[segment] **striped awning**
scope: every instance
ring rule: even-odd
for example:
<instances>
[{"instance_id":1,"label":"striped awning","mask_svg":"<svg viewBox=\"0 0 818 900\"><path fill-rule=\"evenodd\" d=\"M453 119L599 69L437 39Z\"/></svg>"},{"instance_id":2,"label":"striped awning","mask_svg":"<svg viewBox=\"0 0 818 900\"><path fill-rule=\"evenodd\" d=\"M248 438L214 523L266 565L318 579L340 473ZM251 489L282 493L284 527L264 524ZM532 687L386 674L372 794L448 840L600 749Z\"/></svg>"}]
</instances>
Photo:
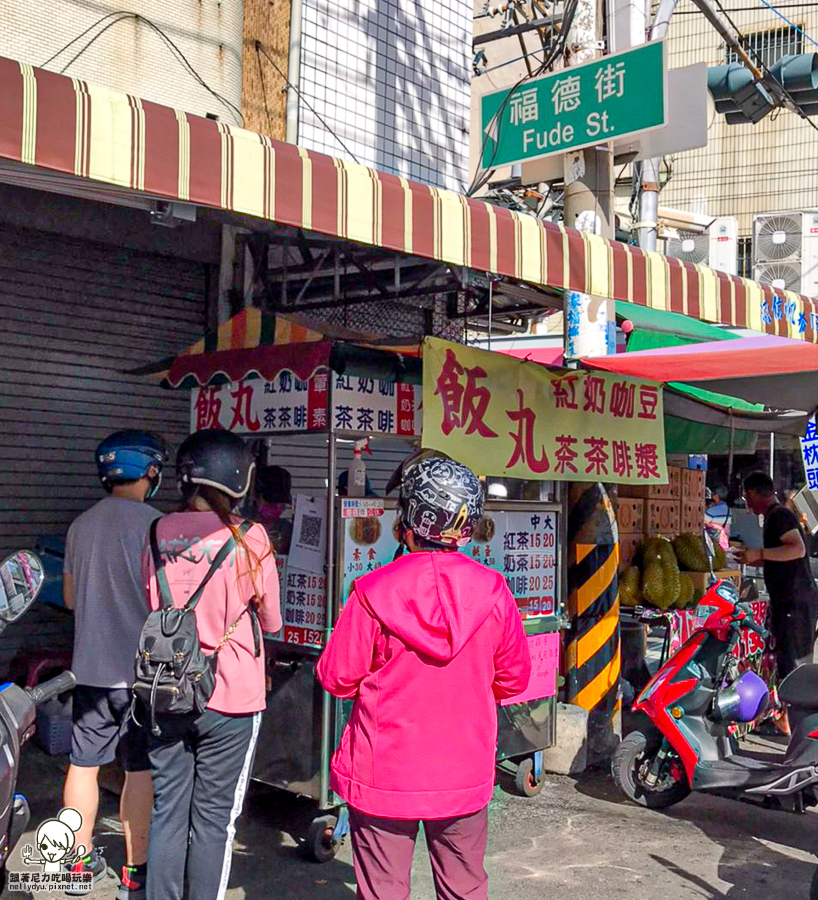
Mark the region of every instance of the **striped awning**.
<instances>
[{"instance_id":1,"label":"striped awning","mask_svg":"<svg viewBox=\"0 0 818 900\"><path fill-rule=\"evenodd\" d=\"M818 305L809 298L562 227L535 218L281 142L223 123L202 118L0 57L0 157L165 198L247 214L302 229L517 279L531 284L573 290L693 316L702 320L818 342Z\"/></svg>"},{"instance_id":2,"label":"striped awning","mask_svg":"<svg viewBox=\"0 0 818 900\"><path fill-rule=\"evenodd\" d=\"M283 371L288 371L305 382L317 371L348 363L357 355L395 355L394 372L396 376L406 368L399 360L404 357L419 357L421 348L419 344L404 343L392 344L387 341L373 342L373 335L323 323L311 323L301 317L269 313L250 307L238 313L178 354L129 370L130 374L144 376L169 388L185 388L239 381L247 377L259 377L271 382Z\"/></svg>"}]
</instances>

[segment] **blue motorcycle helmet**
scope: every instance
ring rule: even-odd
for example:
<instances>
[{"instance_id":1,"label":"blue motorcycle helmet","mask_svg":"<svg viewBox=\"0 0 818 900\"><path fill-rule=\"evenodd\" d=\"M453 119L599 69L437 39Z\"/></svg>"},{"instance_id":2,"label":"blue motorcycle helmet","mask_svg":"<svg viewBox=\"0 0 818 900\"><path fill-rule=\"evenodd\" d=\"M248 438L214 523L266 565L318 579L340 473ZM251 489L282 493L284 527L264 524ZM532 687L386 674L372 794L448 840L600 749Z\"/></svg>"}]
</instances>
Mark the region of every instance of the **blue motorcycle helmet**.
<instances>
[{"instance_id":1,"label":"blue motorcycle helmet","mask_svg":"<svg viewBox=\"0 0 818 900\"><path fill-rule=\"evenodd\" d=\"M151 469L156 469L155 474L151 476L152 485L146 499L150 499L156 495L161 484L162 470L168 458L168 453L165 441L157 435L141 430L122 430L111 434L98 445L95 455L100 480L109 494L115 484L135 481L148 476Z\"/></svg>"}]
</instances>

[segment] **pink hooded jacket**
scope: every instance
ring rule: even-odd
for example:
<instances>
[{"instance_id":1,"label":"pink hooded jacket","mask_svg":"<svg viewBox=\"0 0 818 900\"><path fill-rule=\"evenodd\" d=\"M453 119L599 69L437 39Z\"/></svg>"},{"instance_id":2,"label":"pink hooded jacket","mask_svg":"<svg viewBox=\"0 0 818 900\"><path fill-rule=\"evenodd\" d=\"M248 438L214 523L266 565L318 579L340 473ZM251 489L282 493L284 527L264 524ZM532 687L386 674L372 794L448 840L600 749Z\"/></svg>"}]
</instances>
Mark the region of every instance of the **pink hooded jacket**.
<instances>
[{"instance_id":1,"label":"pink hooded jacket","mask_svg":"<svg viewBox=\"0 0 818 900\"><path fill-rule=\"evenodd\" d=\"M332 761L331 787L352 806L371 815L400 819L446 818L475 812L487 804L493 792L497 730L496 702L524 690L530 678L530 658L518 606L500 574L459 553L411 553L375 572L359 578L317 667L318 677L327 691L340 698L355 698L354 708Z\"/></svg>"}]
</instances>

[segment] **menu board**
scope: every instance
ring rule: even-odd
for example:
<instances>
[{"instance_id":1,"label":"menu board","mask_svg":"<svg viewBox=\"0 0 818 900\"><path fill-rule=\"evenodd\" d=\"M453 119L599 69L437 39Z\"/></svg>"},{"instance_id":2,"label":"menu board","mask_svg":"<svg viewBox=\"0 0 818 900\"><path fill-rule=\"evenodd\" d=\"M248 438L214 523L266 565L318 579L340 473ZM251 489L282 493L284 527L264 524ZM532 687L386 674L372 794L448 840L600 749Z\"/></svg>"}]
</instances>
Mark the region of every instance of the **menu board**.
<instances>
[{"instance_id":1,"label":"menu board","mask_svg":"<svg viewBox=\"0 0 818 900\"><path fill-rule=\"evenodd\" d=\"M320 649L323 645L326 622L326 576L297 569L289 565L287 556L277 556L276 561L279 576L281 609L283 624L282 629L269 637L295 646L316 648Z\"/></svg>"},{"instance_id":2,"label":"menu board","mask_svg":"<svg viewBox=\"0 0 818 900\"><path fill-rule=\"evenodd\" d=\"M460 551L481 563L502 573L517 601L521 616L525 620L554 616L558 611L557 588L557 545L558 513L554 511L531 510L517 511L500 511L490 510L479 522L472 542ZM343 520L343 602L349 596L355 579L392 561L398 547L393 531L395 512L387 509L382 517Z\"/></svg>"}]
</instances>

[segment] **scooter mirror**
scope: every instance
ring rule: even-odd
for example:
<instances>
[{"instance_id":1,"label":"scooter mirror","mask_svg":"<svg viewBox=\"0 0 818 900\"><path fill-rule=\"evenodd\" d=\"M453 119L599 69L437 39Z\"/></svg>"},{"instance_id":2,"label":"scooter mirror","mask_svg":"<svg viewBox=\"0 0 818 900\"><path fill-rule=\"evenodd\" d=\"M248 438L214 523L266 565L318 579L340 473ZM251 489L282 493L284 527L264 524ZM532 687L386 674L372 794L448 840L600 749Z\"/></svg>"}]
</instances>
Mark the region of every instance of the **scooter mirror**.
<instances>
[{"instance_id":1,"label":"scooter mirror","mask_svg":"<svg viewBox=\"0 0 818 900\"><path fill-rule=\"evenodd\" d=\"M708 528L706 526L703 531L703 537L705 549L708 559L712 563L716 555L715 548L712 537Z\"/></svg>"},{"instance_id":2,"label":"scooter mirror","mask_svg":"<svg viewBox=\"0 0 818 900\"><path fill-rule=\"evenodd\" d=\"M27 550L21 550L7 557L0 565L0 621L3 625L15 622L25 613L37 597L44 581L44 571L42 563L37 555Z\"/></svg>"}]
</instances>

